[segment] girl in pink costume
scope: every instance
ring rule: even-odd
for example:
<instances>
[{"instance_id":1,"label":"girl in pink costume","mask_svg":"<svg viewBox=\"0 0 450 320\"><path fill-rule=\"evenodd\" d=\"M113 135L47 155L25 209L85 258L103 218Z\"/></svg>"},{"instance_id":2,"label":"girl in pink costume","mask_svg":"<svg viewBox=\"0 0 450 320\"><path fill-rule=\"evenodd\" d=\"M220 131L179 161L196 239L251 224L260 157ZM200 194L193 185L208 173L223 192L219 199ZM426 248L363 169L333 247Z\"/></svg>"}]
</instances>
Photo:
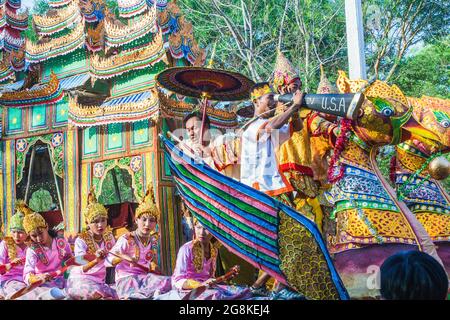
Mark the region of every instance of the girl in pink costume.
<instances>
[{"instance_id":1,"label":"girl in pink costume","mask_svg":"<svg viewBox=\"0 0 450 320\"><path fill-rule=\"evenodd\" d=\"M131 263L110 255L109 258L111 265L116 265L115 275L116 289L118 295L120 299L152 299L155 293L163 293L171 290L170 277L158 275L152 272L159 273L158 266L158 234L155 230L159 216L159 212L155 204L153 194L152 188L148 188L147 192L142 202L137 209L135 215L135 221L137 225L137 230L124 235L119 238L112 250L113 253L124 254L132 258L135 263Z\"/></svg>"},{"instance_id":2,"label":"girl in pink costume","mask_svg":"<svg viewBox=\"0 0 450 320\"><path fill-rule=\"evenodd\" d=\"M12 268L0 275L0 299L8 299L13 294L27 285L23 281L23 271L27 246L25 242L27 239L27 235L23 226L23 221L24 215L21 210L23 202L18 201L16 214L13 215L9 222L9 227L11 236L4 238L2 242L0 242L0 265L10 264Z\"/></svg>"},{"instance_id":3,"label":"girl in pink costume","mask_svg":"<svg viewBox=\"0 0 450 320\"><path fill-rule=\"evenodd\" d=\"M38 299L42 300L51 299L61 299L65 298L65 286L66 282L62 274L52 280L50 273L61 269L63 263L72 256L71 248L65 238L60 234L54 234L54 230L50 231L45 219L39 214L34 212L29 208L25 212L25 216L23 222L24 229L31 239L31 243L26 252L26 258L23 273L24 282L29 285L43 279L48 280L44 284L33 290L20 298L30 300Z\"/></svg>"},{"instance_id":4,"label":"girl in pink costume","mask_svg":"<svg viewBox=\"0 0 450 320\"><path fill-rule=\"evenodd\" d=\"M74 252L76 256L88 254L93 254L97 255L97 259L83 266L74 267L71 271L67 283L67 291L70 298L78 300L109 299L117 299L117 295L114 289L113 289L105 283L106 272L105 259L109 250L111 250L115 243L114 237L110 229L107 225L107 218L108 214L106 208L96 200L93 189L92 188L88 198L88 204L84 212L86 222L88 229L80 234L75 241Z\"/></svg>"},{"instance_id":5,"label":"girl in pink costume","mask_svg":"<svg viewBox=\"0 0 450 320\"><path fill-rule=\"evenodd\" d=\"M194 240L188 242L183 245L178 252L176 264L174 272L172 276L172 285L175 289L168 293L157 298L164 300L176 300L181 299L192 290L201 286L213 282L215 275L216 260L218 248L218 242L212 243L212 235L194 217L194 228L195 236ZM214 284L194 299L201 300L230 300L237 299L241 300L250 298L252 295L248 288L232 285Z\"/></svg>"}]
</instances>

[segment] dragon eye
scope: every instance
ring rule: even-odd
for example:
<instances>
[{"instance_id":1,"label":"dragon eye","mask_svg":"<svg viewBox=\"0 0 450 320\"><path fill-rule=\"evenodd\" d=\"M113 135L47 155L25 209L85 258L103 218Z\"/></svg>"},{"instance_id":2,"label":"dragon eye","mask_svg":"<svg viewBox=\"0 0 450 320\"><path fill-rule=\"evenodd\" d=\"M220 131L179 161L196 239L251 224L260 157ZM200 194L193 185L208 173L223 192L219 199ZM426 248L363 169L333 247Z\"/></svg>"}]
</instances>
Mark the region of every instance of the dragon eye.
<instances>
[{"instance_id":1,"label":"dragon eye","mask_svg":"<svg viewBox=\"0 0 450 320\"><path fill-rule=\"evenodd\" d=\"M440 122L441 126L443 126L445 128L449 128L450 126L450 121L448 120L444 120Z\"/></svg>"},{"instance_id":2,"label":"dragon eye","mask_svg":"<svg viewBox=\"0 0 450 320\"><path fill-rule=\"evenodd\" d=\"M392 109L388 108L383 108L381 112L384 116L388 117L392 116L394 112L393 111Z\"/></svg>"}]
</instances>

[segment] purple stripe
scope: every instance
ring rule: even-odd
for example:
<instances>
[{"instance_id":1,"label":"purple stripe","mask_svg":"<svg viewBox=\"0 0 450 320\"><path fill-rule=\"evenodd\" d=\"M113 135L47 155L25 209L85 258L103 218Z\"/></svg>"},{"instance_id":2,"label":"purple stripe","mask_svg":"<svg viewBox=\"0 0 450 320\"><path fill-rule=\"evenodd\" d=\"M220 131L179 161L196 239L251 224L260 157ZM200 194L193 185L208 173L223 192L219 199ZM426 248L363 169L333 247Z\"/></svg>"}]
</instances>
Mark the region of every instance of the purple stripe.
<instances>
[{"instance_id":1,"label":"purple stripe","mask_svg":"<svg viewBox=\"0 0 450 320\"><path fill-rule=\"evenodd\" d=\"M202 173L201 171L190 165L187 162L175 155L175 152L171 152L172 158L178 158L177 162L181 163L186 168L190 168L189 172L197 176L201 178L201 179L209 184L214 186L218 188L226 193L230 194L232 197L237 198L246 203L252 206L257 208L261 211L270 215L277 217L277 211L268 205L235 189L225 184L219 182ZM197 172L195 173L191 171Z\"/></svg>"},{"instance_id":2,"label":"purple stripe","mask_svg":"<svg viewBox=\"0 0 450 320\"><path fill-rule=\"evenodd\" d=\"M242 242L251 247L253 247L259 251L264 253L268 255L277 260L280 258L276 255L276 254L265 248L244 238L231 229L222 224L221 223L220 229L222 229L235 238ZM198 214L218 227L217 222L217 221L201 209L192 206L189 201L185 201L186 205L189 207Z\"/></svg>"},{"instance_id":3,"label":"purple stripe","mask_svg":"<svg viewBox=\"0 0 450 320\"><path fill-rule=\"evenodd\" d=\"M203 193L194 187L191 186L187 183L181 179L174 177L177 181L185 186L190 190L196 195L202 198L206 198L210 203L226 214L234 218L239 221L252 227L258 231L271 238L277 241L277 234L269 230L268 230L261 226L256 224L253 222L237 214L212 198Z\"/></svg>"}]
</instances>

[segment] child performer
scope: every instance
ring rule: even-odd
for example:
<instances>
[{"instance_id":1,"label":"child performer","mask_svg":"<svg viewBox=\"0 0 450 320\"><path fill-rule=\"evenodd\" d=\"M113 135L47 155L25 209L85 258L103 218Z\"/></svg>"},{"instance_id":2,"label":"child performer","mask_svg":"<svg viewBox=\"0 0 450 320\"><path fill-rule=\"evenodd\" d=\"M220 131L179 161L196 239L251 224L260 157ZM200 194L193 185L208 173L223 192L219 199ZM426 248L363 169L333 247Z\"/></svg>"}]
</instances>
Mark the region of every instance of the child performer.
<instances>
[{"instance_id":1,"label":"child performer","mask_svg":"<svg viewBox=\"0 0 450 320\"><path fill-rule=\"evenodd\" d=\"M64 262L72 256L71 248L65 238L60 234L57 235L53 230L49 230L48 225L43 217L38 213L33 212L30 208L26 207L24 211L25 215L23 222L24 229L31 239L31 243L26 252L26 259L23 274L23 278L26 284L30 285L40 280L44 279L48 280L47 282L23 296L19 299L38 299L42 300L49 299L60 299L65 297L65 293L63 289L65 288L65 278L61 275L52 279L49 273L59 270Z\"/></svg>"},{"instance_id":2,"label":"child performer","mask_svg":"<svg viewBox=\"0 0 450 320\"><path fill-rule=\"evenodd\" d=\"M213 281L215 271L217 252L217 246L211 242L213 236L199 222L195 217L194 220L194 227L195 239L184 244L180 249L178 253L175 269L172 278L172 284L175 289L159 299L181 299L193 289ZM198 300L221 300L246 299L251 297L251 291L247 288L228 285L214 284L197 297Z\"/></svg>"},{"instance_id":3,"label":"child performer","mask_svg":"<svg viewBox=\"0 0 450 320\"><path fill-rule=\"evenodd\" d=\"M106 208L101 204L97 202L93 189L91 189L88 199L88 203L84 213L88 229L80 234L75 241L75 245L74 252L75 256L84 255L88 253L97 255L97 259L83 266L75 267L70 273L67 284L67 291L70 298L78 300L109 299L117 299L117 295L114 290L105 283L106 272L105 259L109 250L111 250L116 241L110 229L107 225L107 218L108 214Z\"/></svg>"},{"instance_id":4,"label":"child performer","mask_svg":"<svg viewBox=\"0 0 450 320\"><path fill-rule=\"evenodd\" d=\"M158 271L157 256L158 234L155 230L159 216L159 212L154 202L153 189L149 186L143 200L136 210L135 217L135 221L137 225L137 230L126 234L120 237L111 251L118 254L124 254L132 258L140 267L127 261L123 261L111 255L108 255L112 265L117 265L115 276L117 293L120 299L152 299L156 291L162 293L171 290L170 277L157 275L151 272ZM143 269L148 267L148 271Z\"/></svg>"},{"instance_id":5,"label":"child performer","mask_svg":"<svg viewBox=\"0 0 450 320\"><path fill-rule=\"evenodd\" d=\"M9 223L9 227L11 236L4 238L0 245L0 265L12 264L12 267L2 275L0 275L0 298L8 299L13 294L17 291L25 287L26 285L23 281L23 272L25 259L25 255L27 247L26 243L27 235L23 226L23 221L24 215L21 209L24 203L19 200L16 205L16 212L12 217Z\"/></svg>"}]
</instances>

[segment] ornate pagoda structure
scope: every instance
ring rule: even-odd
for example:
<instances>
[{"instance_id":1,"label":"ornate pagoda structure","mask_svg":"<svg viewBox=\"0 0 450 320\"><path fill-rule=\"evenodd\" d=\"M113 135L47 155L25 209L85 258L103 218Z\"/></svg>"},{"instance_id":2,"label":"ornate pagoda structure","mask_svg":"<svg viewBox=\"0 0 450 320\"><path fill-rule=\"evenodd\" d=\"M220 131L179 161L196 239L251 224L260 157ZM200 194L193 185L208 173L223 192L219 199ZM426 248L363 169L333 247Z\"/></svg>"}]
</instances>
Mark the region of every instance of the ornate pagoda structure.
<instances>
[{"instance_id":1,"label":"ornate pagoda structure","mask_svg":"<svg viewBox=\"0 0 450 320\"><path fill-rule=\"evenodd\" d=\"M20 0L0 0L1 62L0 66L1 152L0 198L3 228L6 232L17 199L23 199L36 211L40 211L51 225L65 224L66 235L75 236L85 226L81 212L86 205L89 189L93 186L98 199L109 208L111 225L119 231L133 223L133 210L144 195L148 185L153 184L162 219L159 224L161 269L167 273L172 273L178 249L182 244L182 236L180 200L176 193L157 134L167 131L166 117L180 118L194 107L182 98L175 100L155 89L155 76L164 69L173 66L203 65L205 54L195 41L191 25L183 16L175 3L162 0L118 0L118 10L111 12L103 0L48 0L50 10L43 15L19 13ZM236 116L220 110L213 122L222 128L237 125ZM30 20L35 37L24 38L23 33Z\"/></svg>"}]
</instances>

